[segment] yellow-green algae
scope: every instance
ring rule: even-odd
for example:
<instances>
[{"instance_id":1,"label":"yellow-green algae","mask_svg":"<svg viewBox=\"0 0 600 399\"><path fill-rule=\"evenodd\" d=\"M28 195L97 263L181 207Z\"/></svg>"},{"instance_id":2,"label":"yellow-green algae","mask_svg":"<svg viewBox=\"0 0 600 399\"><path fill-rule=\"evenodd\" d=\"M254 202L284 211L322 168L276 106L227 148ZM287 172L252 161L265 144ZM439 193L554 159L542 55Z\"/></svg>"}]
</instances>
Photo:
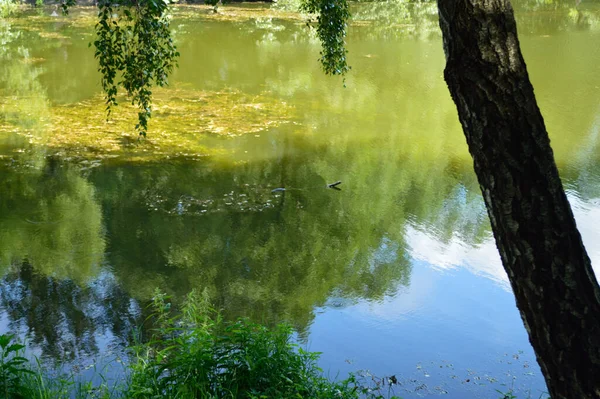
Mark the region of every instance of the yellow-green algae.
<instances>
[{"instance_id":1,"label":"yellow-green algae","mask_svg":"<svg viewBox=\"0 0 600 399\"><path fill-rule=\"evenodd\" d=\"M247 4L243 3L223 6L219 7L216 13L213 6L203 5L173 5L171 9L173 20L183 20L187 19L241 22L256 20L261 20L266 18L292 21L305 22L307 16L298 12L283 10L271 7L266 4ZM20 30L35 31L48 29L48 24L67 25L74 27L93 27L98 21L98 11L96 7L77 6L72 8L68 15L50 16L51 8L46 9L46 14L33 15L26 10L20 15L5 19Z\"/></svg>"},{"instance_id":2,"label":"yellow-green algae","mask_svg":"<svg viewBox=\"0 0 600 399\"><path fill-rule=\"evenodd\" d=\"M55 24L54 28L60 28L66 25L76 27L93 27L98 21L98 8L89 6L76 6L71 9L68 15L64 15L57 10L58 16L52 16L51 13L56 10L54 7L47 7L43 10L38 9L36 14L32 14L32 9L23 8L21 13L9 18L4 19L14 27L20 30L38 32L48 30L50 24Z\"/></svg>"},{"instance_id":3,"label":"yellow-green algae","mask_svg":"<svg viewBox=\"0 0 600 399\"><path fill-rule=\"evenodd\" d=\"M305 22L307 16L298 12L282 10L266 5L261 4L257 5L249 5L242 3L240 4L228 5L219 7L217 12L214 11L214 7L205 5L180 5L174 7L174 19L198 19L235 22L242 22L255 20L272 19L284 20L300 22Z\"/></svg>"},{"instance_id":4,"label":"yellow-green algae","mask_svg":"<svg viewBox=\"0 0 600 399\"><path fill-rule=\"evenodd\" d=\"M69 158L95 158L118 157L128 160L155 160L174 157L196 158L212 154L216 150L209 150L203 143L203 138L209 135L225 138L257 133L288 122L293 115L293 107L266 92L254 95L246 94L236 90L206 91L178 88L155 89L153 112L147 138L140 140L134 129L137 119L137 108L127 103L125 96L107 122L102 95L75 104L51 106L39 124L23 125L0 117L0 134L16 133L27 138L30 145L45 148L48 154ZM10 113L11 98L0 98L0 107L5 115Z\"/></svg>"},{"instance_id":5,"label":"yellow-green algae","mask_svg":"<svg viewBox=\"0 0 600 399\"><path fill-rule=\"evenodd\" d=\"M298 24L305 24L309 19L309 15L298 11L291 10L294 6L286 7L275 4L261 3L237 3L220 6L215 13L214 6L190 4L176 4L171 7L172 17L175 21L191 20L202 21L247 22L266 20L277 20L294 22ZM70 9L68 16L60 13L56 16L49 15L55 8L46 7L45 14L34 14L24 9L20 15L6 19L11 25L20 30L38 32L42 38L51 38L68 39L57 33L45 32L52 23L57 30L67 26L79 28L92 28L98 21L98 8L91 6L77 6ZM354 26L370 26L379 23L370 13L356 12L349 23ZM401 18L396 22L391 24L401 27L413 27L414 23Z\"/></svg>"}]
</instances>

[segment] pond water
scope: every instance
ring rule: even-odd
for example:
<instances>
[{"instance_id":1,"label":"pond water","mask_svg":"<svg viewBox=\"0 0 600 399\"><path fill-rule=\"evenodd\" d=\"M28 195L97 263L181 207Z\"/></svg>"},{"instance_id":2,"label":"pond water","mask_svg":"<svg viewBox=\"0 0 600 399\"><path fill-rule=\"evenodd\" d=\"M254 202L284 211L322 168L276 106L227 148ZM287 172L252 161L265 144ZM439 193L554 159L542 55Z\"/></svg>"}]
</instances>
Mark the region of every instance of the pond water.
<instances>
[{"instance_id":1,"label":"pond water","mask_svg":"<svg viewBox=\"0 0 600 399\"><path fill-rule=\"evenodd\" d=\"M348 47L352 70L345 81L324 76L318 64L319 43L295 14L258 5L226 6L216 17L202 7L178 7L174 14L173 27L181 57L170 87L156 91L156 109L146 141L136 141L132 108L118 108L112 120L106 123L92 48L94 9L75 9L69 17L49 17L51 10L0 22L0 333L15 331L29 341L32 352L47 361L81 366L119 351L148 314L147 306L157 288L179 302L193 289L206 294L227 317L245 316L270 324L286 320L296 328L298 341L309 350L324 352L319 363L330 376L366 369L378 376L396 375L401 384L394 391L405 398L441 395L450 398L493 398L512 388L521 397L538 398L546 389L498 255L457 116L442 77L444 59L434 3L410 5L355 5L356 22L349 28ZM523 5L517 9L521 43L564 182L592 262L600 265L600 73L600 6L583 2L578 12L571 4ZM334 181L342 181L339 191L325 187Z\"/></svg>"}]
</instances>

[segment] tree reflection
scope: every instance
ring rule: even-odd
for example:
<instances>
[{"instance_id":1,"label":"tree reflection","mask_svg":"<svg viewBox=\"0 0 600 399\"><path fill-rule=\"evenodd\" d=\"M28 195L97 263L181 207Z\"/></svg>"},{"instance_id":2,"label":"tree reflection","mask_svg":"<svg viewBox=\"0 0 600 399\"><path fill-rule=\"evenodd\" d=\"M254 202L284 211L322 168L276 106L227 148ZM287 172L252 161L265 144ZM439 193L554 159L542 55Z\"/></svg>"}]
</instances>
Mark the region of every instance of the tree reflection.
<instances>
[{"instance_id":1,"label":"tree reflection","mask_svg":"<svg viewBox=\"0 0 600 399\"><path fill-rule=\"evenodd\" d=\"M99 193L106 214L107 234L110 238L108 261L115 266L115 273L133 297L149 299L156 286L179 298L193 288L206 292L228 316L247 315L263 321L289 320L300 330L306 329L313 317L312 308L324 305L331 296L353 299L380 300L409 284L411 268L404 236L407 224L432 227L443 237L458 233L475 243L487 235L487 222L468 164L449 160L442 152L422 163L407 155L423 142L406 143L403 151L365 152L371 141L391 139L374 135L344 147L320 145L318 138L309 143L302 135L276 130L266 140L276 144L267 160L255 160L239 164L199 163L165 163L140 167L108 167L96 170L89 176ZM344 182L340 192L326 188L326 183L339 179ZM285 187L286 191L272 193L275 187Z\"/></svg>"},{"instance_id":2,"label":"tree reflection","mask_svg":"<svg viewBox=\"0 0 600 399\"><path fill-rule=\"evenodd\" d=\"M48 358L65 360L72 359L82 354L96 352L99 329L103 328L119 338L126 336L130 322L126 306L129 300L114 282L108 285L100 272L105 249L101 209L94 196L95 190L79 172L50 160L43 169L8 167L0 169L0 270L4 276L0 284L0 311L8 316L10 329L25 334Z\"/></svg>"},{"instance_id":3,"label":"tree reflection","mask_svg":"<svg viewBox=\"0 0 600 399\"><path fill-rule=\"evenodd\" d=\"M106 347L100 348L98 341L106 342L107 337L114 336L112 344L126 343L131 336L132 330L140 321L140 313L137 306L109 275L102 275L90 284L79 284L69 279L59 279L39 272L30 264L26 262L13 266L0 282L0 308L10 321L9 327L14 332L24 333L30 343L41 350L43 357L48 360L65 361L72 361L97 353L99 349L106 351Z\"/></svg>"},{"instance_id":4,"label":"tree reflection","mask_svg":"<svg viewBox=\"0 0 600 399\"><path fill-rule=\"evenodd\" d=\"M19 171L15 168L3 168L0 172L0 188L2 195L0 202L0 271L25 259L40 272L52 276L83 282L97 275L104 253L104 237L102 229L102 215L101 210L94 197L95 189L75 170L61 167L50 161L44 169Z\"/></svg>"}]
</instances>

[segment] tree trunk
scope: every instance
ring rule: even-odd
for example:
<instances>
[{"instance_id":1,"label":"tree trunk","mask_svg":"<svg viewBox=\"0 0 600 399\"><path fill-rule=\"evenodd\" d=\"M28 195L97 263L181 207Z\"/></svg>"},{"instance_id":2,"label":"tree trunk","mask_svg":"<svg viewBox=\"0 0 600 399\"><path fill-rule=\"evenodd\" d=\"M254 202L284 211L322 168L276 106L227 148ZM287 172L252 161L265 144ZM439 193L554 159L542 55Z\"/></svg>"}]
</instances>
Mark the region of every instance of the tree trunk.
<instances>
[{"instance_id":1,"label":"tree trunk","mask_svg":"<svg viewBox=\"0 0 600 399\"><path fill-rule=\"evenodd\" d=\"M560 180L542 115L537 105L519 45L513 11L508 0L437 0L446 58L445 78L457 108L489 215L497 246L513 289L520 312L552 398L559 399L577 399L600 398L600 290L579 233L569 204Z\"/></svg>"}]
</instances>

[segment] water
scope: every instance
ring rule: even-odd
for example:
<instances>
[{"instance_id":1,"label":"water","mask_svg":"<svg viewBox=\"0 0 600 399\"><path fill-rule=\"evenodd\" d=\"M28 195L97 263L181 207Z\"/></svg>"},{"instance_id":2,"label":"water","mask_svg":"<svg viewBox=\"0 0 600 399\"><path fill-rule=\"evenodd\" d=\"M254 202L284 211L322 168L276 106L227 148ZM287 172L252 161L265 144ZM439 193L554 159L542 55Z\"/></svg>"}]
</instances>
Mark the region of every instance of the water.
<instances>
[{"instance_id":1,"label":"water","mask_svg":"<svg viewBox=\"0 0 600 399\"><path fill-rule=\"evenodd\" d=\"M294 15L269 11L263 6L227 6L221 16L208 16L206 9L179 7L172 22L182 58L169 88L157 92L157 107L146 142L136 142L131 109L118 108L112 123L105 123L93 50L86 46L92 38L93 9L75 10L69 18L32 15L1 23L0 104L0 245L0 332L16 331L29 340L33 352L48 362L60 361L81 367L119 353L148 312L146 307L157 287L179 303L192 288L207 294L227 317L246 316L269 324L287 320L296 328L298 341L311 350L322 351L321 365L331 376L366 368L378 376L395 375L401 383L395 392L406 398L440 395L450 398L489 398L513 387L521 397L538 397L545 387L491 236L489 224L454 107L442 78L444 59L433 4L384 8L377 5L353 6L358 22L349 29L348 48L352 69L344 87L341 79L324 77L317 63L319 44ZM580 15L566 5L532 6L517 8L522 46L541 109L546 119L560 171L593 263L600 264L600 169L598 143L600 129L599 14L595 4L582 5ZM340 192L325 185L340 180Z\"/></svg>"}]
</instances>

